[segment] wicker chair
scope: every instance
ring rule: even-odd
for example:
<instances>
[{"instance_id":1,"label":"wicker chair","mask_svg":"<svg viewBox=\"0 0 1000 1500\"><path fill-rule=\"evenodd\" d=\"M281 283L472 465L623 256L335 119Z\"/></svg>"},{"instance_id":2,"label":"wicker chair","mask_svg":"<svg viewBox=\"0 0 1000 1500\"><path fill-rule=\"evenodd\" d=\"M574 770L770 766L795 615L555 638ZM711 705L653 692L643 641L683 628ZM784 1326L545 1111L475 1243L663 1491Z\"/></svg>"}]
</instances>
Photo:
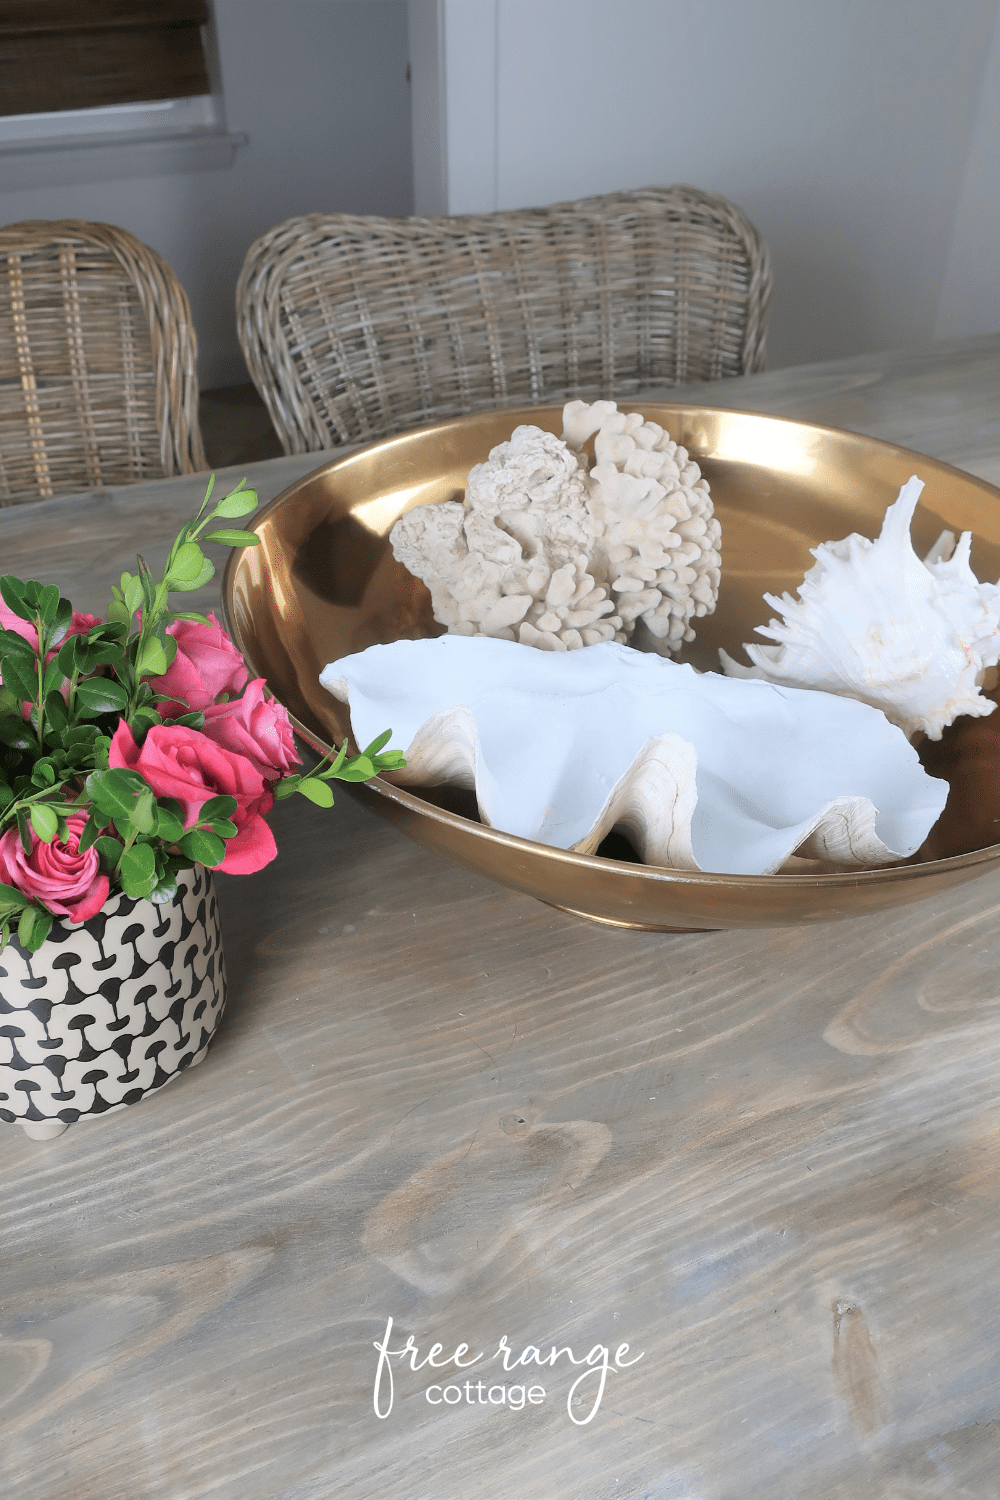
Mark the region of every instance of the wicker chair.
<instances>
[{"instance_id":1,"label":"wicker chair","mask_svg":"<svg viewBox=\"0 0 1000 1500\"><path fill-rule=\"evenodd\" d=\"M195 338L188 301L172 270L155 252L123 229L98 223L68 220L27 222L0 228L0 506L47 498L87 488L123 484L207 468L199 427Z\"/></svg>"},{"instance_id":2,"label":"wicker chair","mask_svg":"<svg viewBox=\"0 0 1000 1500\"><path fill-rule=\"evenodd\" d=\"M364 441L442 418L507 405L609 397L624 401L653 387L748 373L762 368L771 283L767 248L741 211L722 197L677 185L654 187L535 209L470 216L398 219L317 214L290 219L259 239L248 252L237 288L237 323L247 366L287 452L304 452Z\"/></svg>"}]
</instances>

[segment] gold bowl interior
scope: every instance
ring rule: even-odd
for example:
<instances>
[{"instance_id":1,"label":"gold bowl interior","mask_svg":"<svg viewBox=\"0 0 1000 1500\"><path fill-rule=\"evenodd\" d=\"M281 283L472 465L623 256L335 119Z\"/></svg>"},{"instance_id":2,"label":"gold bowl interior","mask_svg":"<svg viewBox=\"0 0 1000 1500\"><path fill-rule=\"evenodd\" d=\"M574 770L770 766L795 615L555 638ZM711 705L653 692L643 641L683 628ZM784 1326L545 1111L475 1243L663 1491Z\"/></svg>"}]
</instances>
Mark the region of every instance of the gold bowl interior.
<instances>
[{"instance_id":1,"label":"gold bowl interior","mask_svg":"<svg viewBox=\"0 0 1000 1500\"><path fill-rule=\"evenodd\" d=\"M296 732L319 751L350 733L346 711L317 681L324 664L379 642L439 634L426 588L395 561L387 536L397 517L414 506L463 497L467 472L524 421L560 433L562 407L529 407L461 418L386 439L327 463L291 486L264 508L253 524L262 544L233 553L226 571L222 601L231 633L253 668L290 712ZM680 657L703 669L718 670L718 646L743 659L740 647L769 616L763 592L794 592L811 562L810 547L855 531L873 538L900 486L915 472L926 484L912 533L921 556L945 529L973 532L972 566L982 580L1000 576L1000 492L983 480L905 449L849 432L738 411L638 401L634 404L688 449L707 477L722 528L722 583L716 613L696 622L697 638ZM380 779L354 790L373 808L418 842L493 880L589 918L618 925L668 930L785 925L847 917L919 899L974 877L1000 862L1000 845L972 849L969 831L950 832L941 857L852 874L743 876L692 873L558 850L481 826L461 796L431 790L420 796ZM985 764L977 794L997 779Z\"/></svg>"}]
</instances>

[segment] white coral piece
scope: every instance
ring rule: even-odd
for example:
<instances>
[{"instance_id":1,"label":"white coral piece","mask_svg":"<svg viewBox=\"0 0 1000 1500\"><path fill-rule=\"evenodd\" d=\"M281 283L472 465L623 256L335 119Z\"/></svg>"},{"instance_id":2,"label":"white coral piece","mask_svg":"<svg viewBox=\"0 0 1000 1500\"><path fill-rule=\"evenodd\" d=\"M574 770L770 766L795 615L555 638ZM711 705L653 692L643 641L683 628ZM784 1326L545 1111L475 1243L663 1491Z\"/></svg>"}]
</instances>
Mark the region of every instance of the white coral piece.
<instances>
[{"instance_id":1,"label":"white coral piece","mask_svg":"<svg viewBox=\"0 0 1000 1500\"><path fill-rule=\"evenodd\" d=\"M923 563L913 549L909 527L924 484L914 475L887 511L879 537L874 542L857 534L811 549L816 561L797 590L800 597L764 595L765 601L783 616L756 630L778 644L769 647L750 642L743 647L755 666L745 668L720 651L725 672L731 676L763 678L787 686L816 689L858 699L879 709L911 738L920 732L939 740L943 729L959 715L986 716L996 707L980 691L984 671L1000 660L1000 586L979 583L969 565L971 533L963 533L951 557L943 557L955 543L952 533L944 533Z\"/></svg>"},{"instance_id":2,"label":"white coral piece","mask_svg":"<svg viewBox=\"0 0 1000 1500\"><path fill-rule=\"evenodd\" d=\"M720 579L721 526L714 515L708 486L697 465L663 428L635 413L620 413L613 402L601 401L588 405L578 401L564 407L564 437L572 449L579 451L593 434L596 462L589 472L588 505L599 526L599 549L595 575L607 583L628 637L639 619L647 627L654 649L668 654L695 637L689 621L715 609Z\"/></svg>"},{"instance_id":3,"label":"white coral piece","mask_svg":"<svg viewBox=\"0 0 1000 1500\"><path fill-rule=\"evenodd\" d=\"M611 829L622 829L648 864L743 875L775 873L795 851L844 867L897 862L915 852L944 808L948 784L927 775L907 737L869 706L840 697L724 678L611 643L558 656L522 651L510 641L445 637L380 645L328 665L319 679L332 694L349 705L354 736L363 745L390 722L408 765L391 778L415 787L451 783L475 790L484 824L550 845L591 854Z\"/></svg>"},{"instance_id":4,"label":"white coral piece","mask_svg":"<svg viewBox=\"0 0 1000 1500\"><path fill-rule=\"evenodd\" d=\"M707 484L687 455L657 424L618 412L614 402L573 402L564 407L564 438L524 425L470 472L464 501L415 508L398 521L389 535L395 556L430 588L434 617L454 634L491 636L558 651L631 638L638 620L644 620L656 649L668 653L694 637L689 620L714 608L719 582L720 527L713 515ZM591 470L583 447L594 437L596 463Z\"/></svg>"}]
</instances>

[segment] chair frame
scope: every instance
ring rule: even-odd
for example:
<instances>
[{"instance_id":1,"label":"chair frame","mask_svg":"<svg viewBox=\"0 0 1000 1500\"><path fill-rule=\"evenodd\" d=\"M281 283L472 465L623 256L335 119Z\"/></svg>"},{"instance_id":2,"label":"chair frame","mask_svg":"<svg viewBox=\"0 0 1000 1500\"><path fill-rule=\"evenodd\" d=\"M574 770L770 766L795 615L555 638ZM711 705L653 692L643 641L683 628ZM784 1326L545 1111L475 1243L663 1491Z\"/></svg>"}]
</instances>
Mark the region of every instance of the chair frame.
<instances>
[{"instance_id":1,"label":"chair frame","mask_svg":"<svg viewBox=\"0 0 1000 1500\"><path fill-rule=\"evenodd\" d=\"M74 483L51 476L57 460L64 468L66 455L79 442L79 490L208 469L198 421L197 345L188 299L172 269L155 251L124 229L98 222L70 220L26 221L0 228L0 287L6 282L15 342L14 360L19 374L35 489L12 489L0 451L0 506L72 492ZM126 378L120 420L113 434L120 444L123 430L130 458L127 466L109 460L94 418L94 379L88 368L88 332L81 318L76 254L95 247L109 253L131 283L148 325L155 382L156 451L152 450L132 407ZM65 373L66 410L57 424L49 420L35 366L39 356L37 331L34 353L31 296L46 275L62 304L70 366ZM32 254L50 247L57 252L48 268L30 264ZM61 393L64 384L48 379L44 388ZM125 350L125 369L135 350ZM59 324L50 314L50 332ZM128 469L143 469L132 478Z\"/></svg>"},{"instance_id":2,"label":"chair frame","mask_svg":"<svg viewBox=\"0 0 1000 1500\"><path fill-rule=\"evenodd\" d=\"M372 441L391 432L477 410L579 398L626 398L652 388L755 372L763 367L771 278L768 248L741 210L724 198L682 185L640 189L533 209L465 216L402 219L320 214L291 218L265 234L249 249L237 287L237 327L247 366L288 454ZM634 272L652 266L645 283ZM559 363L567 379L550 378ZM627 343L632 364L621 357Z\"/></svg>"}]
</instances>

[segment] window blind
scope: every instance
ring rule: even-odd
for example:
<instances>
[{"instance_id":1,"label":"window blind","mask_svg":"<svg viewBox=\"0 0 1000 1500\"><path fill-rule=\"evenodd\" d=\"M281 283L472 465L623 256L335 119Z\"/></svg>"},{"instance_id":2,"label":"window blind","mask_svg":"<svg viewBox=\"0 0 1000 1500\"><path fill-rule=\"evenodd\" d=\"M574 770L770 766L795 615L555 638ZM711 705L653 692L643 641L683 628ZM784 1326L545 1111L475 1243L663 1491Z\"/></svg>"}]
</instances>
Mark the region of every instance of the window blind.
<instances>
[{"instance_id":1,"label":"window blind","mask_svg":"<svg viewBox=\"0 0 1000 1500\"><path fill-rule=\"evenodd\" d=\"M209 20L206 0L0 0L0 116L75 110L211 93L200 29Z\"/></svg>"}]
</instances>

